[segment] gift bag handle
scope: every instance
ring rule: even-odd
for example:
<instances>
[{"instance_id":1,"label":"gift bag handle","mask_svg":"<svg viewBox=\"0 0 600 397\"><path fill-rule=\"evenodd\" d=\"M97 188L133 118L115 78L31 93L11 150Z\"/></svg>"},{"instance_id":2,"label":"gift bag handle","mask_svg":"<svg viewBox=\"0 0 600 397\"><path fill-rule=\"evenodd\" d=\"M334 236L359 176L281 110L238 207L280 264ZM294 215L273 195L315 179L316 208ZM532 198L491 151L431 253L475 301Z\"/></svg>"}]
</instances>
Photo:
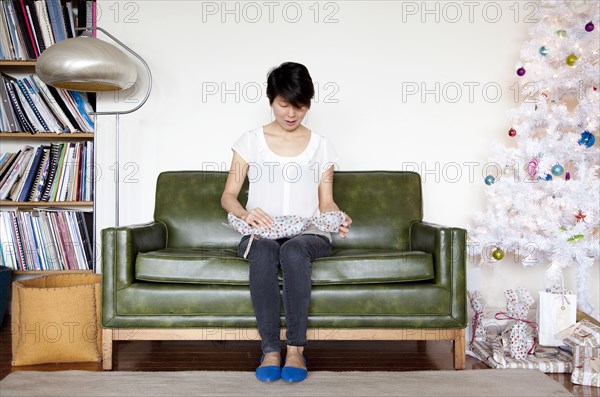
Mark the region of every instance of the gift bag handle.
<instances>
[{"instance_id":1,"label":"gift bag handle","mask_svg":"<svg viewBox=\"0 0 600 397\"><path fill-rule=\"evenodd\" d=\"M566 290L564 284L564 276L562 272L560 272L561 280L561 291L560 293L555 295L560 295L561 301L561 310L566 310L566 308L565 304L570 305L571 304L566 296L567 295ZM546 282L548 279L548 277L544 277L544 291L547 293L551 293L551 291L549 287L548 289Z\"/></svg>"}]
</instances>

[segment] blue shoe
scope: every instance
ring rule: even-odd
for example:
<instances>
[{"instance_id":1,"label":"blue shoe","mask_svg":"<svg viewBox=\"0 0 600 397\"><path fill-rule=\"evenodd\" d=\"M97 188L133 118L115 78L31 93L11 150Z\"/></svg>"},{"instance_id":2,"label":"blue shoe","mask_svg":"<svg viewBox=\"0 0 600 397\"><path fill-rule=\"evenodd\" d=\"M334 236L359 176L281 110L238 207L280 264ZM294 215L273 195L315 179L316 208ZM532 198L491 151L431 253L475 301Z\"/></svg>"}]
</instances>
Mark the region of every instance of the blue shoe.
<instances>
[{"instance_id":1,"label":"blue shoe","mask_svg":"<svg viewBox=\"0 0 600 397\"><path fill-rule=\"evenodd\" d=\"M281 368L278 366L266 366L262 367L258 367L256 370L256 378L261 381L268 382L276 381L281 378ZM262 364L265 355L263 354L261 358L260 363Z\"/></svg>"},{"instance_id":2,"label":"blue shoe","mask_svg":"<svg viewBox=\"0 0 600 397\"><path fill-rule=\"evenodd\" d=\"M281 379L288 382L299 382L303 380L307 377L307 373L308 373L307 369L297 368L299 367L284 366L281 372ZM305 365L307 365L307 361L305 357L304 359Z\"/></svg>"}]
</instances>

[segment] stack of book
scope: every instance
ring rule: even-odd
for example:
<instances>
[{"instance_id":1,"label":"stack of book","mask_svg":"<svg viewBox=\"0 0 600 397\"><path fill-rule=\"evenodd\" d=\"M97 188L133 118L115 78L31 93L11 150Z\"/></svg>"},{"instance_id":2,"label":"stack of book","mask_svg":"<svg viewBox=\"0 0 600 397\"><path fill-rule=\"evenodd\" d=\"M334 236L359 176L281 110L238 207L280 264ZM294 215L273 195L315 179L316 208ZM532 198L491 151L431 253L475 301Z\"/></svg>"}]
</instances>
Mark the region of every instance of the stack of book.
<instances>
[{"instance_id":1,"label":"stack of book","mask_svg":"<svg viewBox=\"0 0 600 397\"><path fill-rule=\"evenodd\" d=\"M31 271L36 270L83 270L92 269L93 261L93 243L91 239L92 233L93 216L91 212L64 210L51 210L42 209L27 211L0 211L0 233L1 237L0 254L3 264L15 270Z\"/></svg>"},{"instance_id":2,"label":"stack of book","mask_svg":"<svg viewBox=\"0 0 600 397\"><path fill-rule=\"evenodd\" d=\"M0 73L0 132L52 132L61 133L93 131L94 125L89 113L93 111L86 93L61 89L48 86L41 81L37 75L31 74L21 79L15 78L4 73Z\"/></svg>"},{"instance_id":3,"label":"stack of book","mask_svg":"<svg viewBox=\"0 0 600 397\"><path fill-rule=\"evenodd\" d=\"M29 145L15 153L0 153L0 200L11 200L17 202L43 202L90 201L94 200L92 188L93 170L93 142L87 141L83 142L73 142L53 143L35 148Z\"/></svg>"},{"instance_id":4,"label":"stack of book","mask_svg":"<svg viewBox=\"0 0 600 397\"><path fill-rule=\"evenodd\" d=\"M50 0L1 0L0 5L0 60L30 60L37 59L44 50L56 42L77 36L75 27L93 27L96 20L96 3L92 0L79 0L75 8L72 1Z\"/></svg>"}]
</instances>

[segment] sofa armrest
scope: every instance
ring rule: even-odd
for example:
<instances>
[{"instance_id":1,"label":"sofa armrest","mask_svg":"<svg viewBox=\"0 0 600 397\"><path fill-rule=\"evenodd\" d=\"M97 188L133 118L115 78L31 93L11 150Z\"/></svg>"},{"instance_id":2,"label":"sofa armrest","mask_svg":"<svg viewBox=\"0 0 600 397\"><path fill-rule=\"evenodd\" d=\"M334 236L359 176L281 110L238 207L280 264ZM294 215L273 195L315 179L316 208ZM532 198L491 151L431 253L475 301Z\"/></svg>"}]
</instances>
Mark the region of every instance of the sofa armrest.
<instances>
[{"instance_id":1,"label":"sofa armrest","mask_svg":"<svg viewBox=\"0 0 600 397\"><path fill-rule=\"evenodd\" d=\"M448 289L451 293L452 298L450 310L452 316L462 325L466 326L466 236L467 232L465 229L443 226L425 222L414 222L410 228L410 239L411 249L429 253L433 255L434 261L435 283Z\"/></svg>"},{"instance_id":2,"label":"sofa armrest","mask_svg":"<svg viewBox=\"0 0 600 397\"><path fill-rule=\"evenodd\" d=\"M135 261L138 253L166 248L167 238L167 230L165 224L154 221L150 223L120 227L111 227L102 230L102 324L107 325L116 314L116 292L133 284L135 272Z\"/></svg>"}]
</instances>

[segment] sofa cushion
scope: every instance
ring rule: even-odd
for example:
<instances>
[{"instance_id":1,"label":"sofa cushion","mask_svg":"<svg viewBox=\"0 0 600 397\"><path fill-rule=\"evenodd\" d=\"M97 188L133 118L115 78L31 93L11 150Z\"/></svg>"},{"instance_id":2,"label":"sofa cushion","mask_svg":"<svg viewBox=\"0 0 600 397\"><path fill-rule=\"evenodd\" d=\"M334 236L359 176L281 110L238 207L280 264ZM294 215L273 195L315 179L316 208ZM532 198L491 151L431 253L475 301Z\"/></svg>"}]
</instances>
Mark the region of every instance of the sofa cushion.
<instances>
[{"instance_id":1,"label":"sofa cushion","mask_svg":"<svg viewBox=\"0 0 600 397\"><path fill-rule=\"evenodd\" d=\"M419 173L404 171L335 171L334 176L334 200L339 207L353 218L352 230L347 239L341 239L337 234L333 234L334 246L340 248L356 248L367 249L371 248L409 250L409 229L411 223L423 220L421 179ZM163 223L168 231L167 246L173 248L201 248L208 244L222 244L229 248L235 248L241 239L241 234L226 226L227 214L221 207L221 198L229 171L170 171L160 173L157 181L154 220ZM241 205L246 206L249 184L246 178L238 196Z\"/></svg>"},{"instance_id":2,"label":"sofa cushion","mask_svg":"<svg viewBox=\"0 0 600 397\"><path fill-rule=\"evenodd\" d=\"M418 251L405 251L378 249L333 249L330 257L316 259L312 265L312 285L353 284L366 284L431 280L434 276L432 255ZM243 285L249 285L248 261L238 257L235 249L207 247L200 249L169 248L138 254L136 261L136 279L147 281L177 283ZM278 275L282 283L281 268Z\"/></svg>"},{"instance_id":3,"label":"sofa cushion","mask_svg":"<svg viewBox=\"0 0 600 397\"><path fill-rule=\"evenodd\" d=\"M249 287L240 285L196 285L192 284L137 282L117 292L117 313L128 318L123 321L131 321L127 326L144 326L144 316L157 316L151 326L188 326L199 320L193 316L207 316L202 321L215 326L226 324L243 326L256 323ZM352 327L368 326L368 318L378 319L379 325L386 327L394 326L392 321L386 322L387 316L401 315L406 317L407 323L420 326L428 322L432 328L443 326L441 322L432 324L432 316L449 315L451 310L451 295L447 288L428 282L349 285L330 285L316 286L312 289L309 316L321 316L329 322L337 322ZM283 303L280 308L280 316L284 317L285 310Z\"/></svg>"}]
</instances>

